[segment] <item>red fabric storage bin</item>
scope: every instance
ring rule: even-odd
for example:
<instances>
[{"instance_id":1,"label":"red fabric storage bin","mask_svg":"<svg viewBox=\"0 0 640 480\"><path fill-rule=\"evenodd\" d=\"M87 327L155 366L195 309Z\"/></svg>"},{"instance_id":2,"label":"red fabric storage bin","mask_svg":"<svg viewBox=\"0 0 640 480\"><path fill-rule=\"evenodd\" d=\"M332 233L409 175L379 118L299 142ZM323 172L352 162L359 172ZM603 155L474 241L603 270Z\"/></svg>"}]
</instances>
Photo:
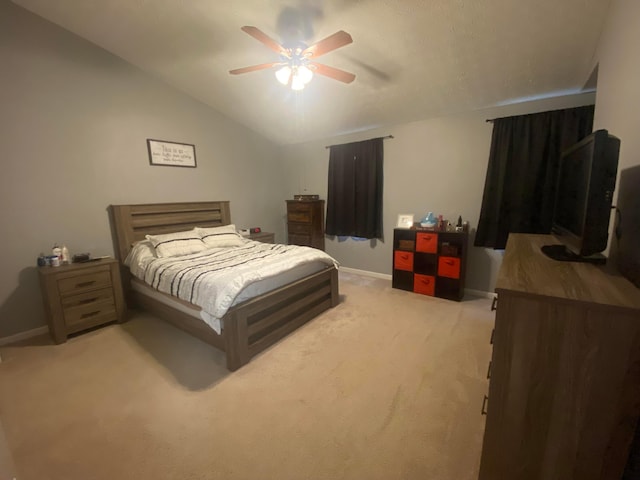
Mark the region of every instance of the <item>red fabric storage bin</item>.
<instances>
[{"instance_id":1,"label":"red fabric storage bin","mask_svg":"<svg viewBox=\"0 0 640 480\"><path fill-rule=\"evenodd\" d=\"M438 237L437 233L428 233L418 232L416 235L416 252L437 253L438 241Z\"/></svg>"},{"instance_id":2,"label":"red fabric storage bin","mask_svg":"<svg viewBox=\"0 0 640 480\"><path fill-rule=\"evenodd\" d=\"M457 279L460 278L460 258L454 257L450 257L440 256L438 260L438 275L440 276Z\"/></svg>"},{"instance_id":3,"label":"red fabric storage bin","mask_svg":"<svg viewBox=\"0 0 640 480\"><path fill-rule=\"evenodd\" d=\"M404 251L394 251L394 268L400 270L413 271L413 253Z\"/></svg>"},{"instance_id":4,"label":"red fabric storage bin","mask_svg":"<svg viewBox=\"0 0 640 480\"><path fill-rule=\"evenodd\" d=\"M414 292L426 295L434 296L435 290L435 277L427 275L414 274Z\"/></svg>"}]
</instances>

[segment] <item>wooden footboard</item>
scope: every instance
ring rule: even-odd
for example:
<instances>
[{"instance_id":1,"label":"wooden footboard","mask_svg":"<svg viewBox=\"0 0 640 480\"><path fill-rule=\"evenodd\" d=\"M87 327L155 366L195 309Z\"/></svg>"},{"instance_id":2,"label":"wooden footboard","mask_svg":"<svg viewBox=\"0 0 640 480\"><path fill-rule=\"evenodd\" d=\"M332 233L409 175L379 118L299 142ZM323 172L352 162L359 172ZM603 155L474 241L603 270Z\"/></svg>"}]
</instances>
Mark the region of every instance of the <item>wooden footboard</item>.
<instances>
[{"instance_id":1,"label":"wooden footboard","mask_svg":"<svg viewBox=\"0 0 640 480\"><path fill-rule=\"evenodd\" d=\"M331 268L270 292L258 298L249 300L232 308L224 317L225 350L227 355L227 368L233 371L245 364L254 356L275 343L322 312L338 304L339 300L338 287L338 272L336 268Z\"/></svg>"},{"instance_id":2,"label":"wooden footboard","mask_svg":"<svg viewBox=\"0 0 640 480\"><path fill-rule=\"evenodd\" d=\"M132 289L129 297L136 306L148 311L188 333L215 347L225 351L228 369L234 371L249 362L251 358L277 342L322 312L339 304L338 273L336 268L332 267L232 307L223 318L223 330L220 336L202 320L151 298Z\"/></svg>"}]
</instances>

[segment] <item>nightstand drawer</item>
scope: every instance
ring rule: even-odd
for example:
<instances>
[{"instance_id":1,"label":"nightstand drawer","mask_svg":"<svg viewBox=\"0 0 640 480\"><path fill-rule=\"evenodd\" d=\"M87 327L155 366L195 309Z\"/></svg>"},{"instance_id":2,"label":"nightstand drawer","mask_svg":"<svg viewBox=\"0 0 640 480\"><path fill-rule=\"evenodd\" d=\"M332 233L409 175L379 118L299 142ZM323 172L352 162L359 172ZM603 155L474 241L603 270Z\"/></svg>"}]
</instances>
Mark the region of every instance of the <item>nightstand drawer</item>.
<instances>
[{"instance_id":1,"label":"nightstand drawer","mask_svg":"<svg viewBox=\"0 0 640 480\"><path fill-rule=\"evenodd\" d=\"M61 295L72 293L74 294L96 289L101 288L110 287L112 282L110 272L108 268L103 271L97 271L81 275L76 275L58 279L58 288Z\"/></svg>"},{"instance_id":2,"label":"nightstand drawer","mask_svg":"<svg viewBox=\"0 0 640 480\"><path fill-rule=\"evenodd\" d=\"M76 306L76 307L65 309L64 314L65 323L69 332L72 333L77 330L83 329L109 322L117 320L118 318L114 303L106 301Z\"/></svg>"},{"instance_id":3,"label":"nightstand drawer","mask_svg":"<svg viewBox=\"0 0 640 480\"><path fill-rule=\"evenodd\" d=\"M113 289L109 288L104 288L99 290L95 290L79 294L75 294L61 298L62 307L66 310L87 305L108 302L114 303Z\"/></svg>"}]
</instances>

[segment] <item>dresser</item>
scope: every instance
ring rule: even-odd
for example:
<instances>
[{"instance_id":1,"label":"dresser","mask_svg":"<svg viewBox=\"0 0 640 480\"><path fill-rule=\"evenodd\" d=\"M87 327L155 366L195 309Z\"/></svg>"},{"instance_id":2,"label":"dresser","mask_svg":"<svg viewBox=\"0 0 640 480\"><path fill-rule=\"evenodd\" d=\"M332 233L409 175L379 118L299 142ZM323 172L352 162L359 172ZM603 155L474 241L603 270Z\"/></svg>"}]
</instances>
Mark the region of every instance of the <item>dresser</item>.
<instances>
[{"instance_id":1,"label":"dresser","mask_svg":"<svg viewBox=\"0 0 640 480\"><path fill-rule=\"evenodd\" d=\"M418 230L405 228L396 228L394 231L392 287L421 294L433 296L459 301L463 298L464 294L468 236L467 232L455 232Z\"/></svg>"},{"instance_id":2,"label":"dresser","mask_svg":"<svg viewBox=\"0 0 640 480\"><path fill-rule=\"evenodd\" d=\"M543 245L558 243L552 237L544 235L510 234L496 285L497 304L487 406L487 415L479 476L480 480L510 479L527 480L586 480L621 479L640 411L640 291L610 267L558 261L547 258L540 250Z\"/></svg>"},{"instance_id":3,"label":"dresser","mask_svg":"<svg viewBox=\"0 0 640 480\"><path fill-rule=\"evenodd\" d=\"M325 250L324 227L324 200L287 200L287 220L288 244L300 245L313 247L321 250Z\"/></svg>"},{"instance_id":4,"label":"dresser","mask_svg":"<svg viewBox=\"0 0 640 480\"><path fill-rule=\"evenodd\" d=\"M46 266L38 268L44 306L50 333L55 343L62 343L66 341L67 335L114 321L124 321L125 308L118 262L112 257L84 263L77 263L55 267Z\"/></svg>"}]
</instances>

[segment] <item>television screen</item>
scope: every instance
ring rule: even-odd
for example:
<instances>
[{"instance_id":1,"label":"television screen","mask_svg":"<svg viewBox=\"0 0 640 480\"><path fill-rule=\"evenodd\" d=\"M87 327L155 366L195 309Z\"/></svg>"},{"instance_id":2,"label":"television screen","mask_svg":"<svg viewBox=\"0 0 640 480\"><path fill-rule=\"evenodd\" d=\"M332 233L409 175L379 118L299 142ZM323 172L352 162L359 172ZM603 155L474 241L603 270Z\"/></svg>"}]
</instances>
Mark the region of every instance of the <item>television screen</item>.
<instances>
[{"instance_id":1,"label":"television screen","mask_svg":"<svg viewBox=\"0 0 640 480\"><path fill-rule=\"evenodd\" d=\"M585 224L586 204L589 184L591 165L591 159L593 155L593 142L589 142L579 148L569 151L562 159L559 172L556 199L556 212L554 218L555 224L564 228L576 236L582 235Z\"/></svg>"},{"instance_id":2,"label":"television screen","mask_svg":"<svg viewBox=\"0 0 640 480\"><path fill-rule=\"evenodd\" d=\"M598 254L606 249L608 240L612 201L616 178L620 141L605 130L598 130L562 153L559 166L552 231L563 245L555 248L555 256L548 251L544 252L560 260L604 262L604 257Z\"/></svg>"}]
</instances>

